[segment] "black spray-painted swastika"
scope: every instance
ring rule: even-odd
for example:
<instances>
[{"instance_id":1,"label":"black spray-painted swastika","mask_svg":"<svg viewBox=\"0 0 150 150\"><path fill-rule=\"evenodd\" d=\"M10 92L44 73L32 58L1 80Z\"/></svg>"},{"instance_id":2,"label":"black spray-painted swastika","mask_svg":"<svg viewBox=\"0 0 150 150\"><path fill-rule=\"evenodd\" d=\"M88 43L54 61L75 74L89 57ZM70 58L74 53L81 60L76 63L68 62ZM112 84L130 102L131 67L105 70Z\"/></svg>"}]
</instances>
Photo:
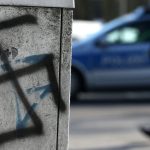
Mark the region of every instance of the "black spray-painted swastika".
<instances>
[{"instance_id":1,"label":"black spray-painted swastika","mask_svg":"<svg viewBox=\"0 0 150 150\"><path fill-rule=\"evenodd\" d=\"M54 98L54 102L58 109L63 112L66 110L66 106L61 97L61 95L59 87L57 81L54 65L54 55L52 54L47 54L43 59L36 63L24 68L20 69L14 71L12 68L10 62L9 64L8 55L4 52L7 50L3 50L1 46L0 47L0 58L2 62L3 62L5 67L6 73L0 76L0 84L7 82L5 81L10 81L13 85L21 101L29 115L33 123L33 126L25 128L15 129L17 130L9 131L4 133L0 133L0 145L6 142L17 139L18 138L25 138L25 137L41 135L43 134L43 124L41 120L34 110L30 108L32 108L26 96L21 88L20 84L19 86L18 78L38 71L43 68L46 68L49 80L53 88L53 89L52 93ZM25 15L23 16L18 17L8 20L4 21L0 23L0 30L3 30L26 24L37 24L37 18L31 15Z\"/></svg>"}]
</instances>

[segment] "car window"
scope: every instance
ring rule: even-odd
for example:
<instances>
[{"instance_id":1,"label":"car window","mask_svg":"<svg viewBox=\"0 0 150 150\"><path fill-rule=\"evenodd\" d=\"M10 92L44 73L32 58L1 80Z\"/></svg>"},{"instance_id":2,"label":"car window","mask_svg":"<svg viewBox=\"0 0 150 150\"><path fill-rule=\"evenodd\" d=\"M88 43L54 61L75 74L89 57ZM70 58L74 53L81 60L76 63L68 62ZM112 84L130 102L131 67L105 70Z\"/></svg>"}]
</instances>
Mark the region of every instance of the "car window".
<instances>
[{"instance_id":1,"label":"car window","mask_svg":"<svg viewBox=\"0 0 150 150\"><path fill-rule=\"evenodd\" d=\"M150 22L140 22L142 23L138 23L125 26L121 27L118 29L116 29L108 33L107 34L104 38L103 41L105 41L105 43L110 44L128 44L137 43L146 42L150 42Z\"/></svg>"}]
</instances>

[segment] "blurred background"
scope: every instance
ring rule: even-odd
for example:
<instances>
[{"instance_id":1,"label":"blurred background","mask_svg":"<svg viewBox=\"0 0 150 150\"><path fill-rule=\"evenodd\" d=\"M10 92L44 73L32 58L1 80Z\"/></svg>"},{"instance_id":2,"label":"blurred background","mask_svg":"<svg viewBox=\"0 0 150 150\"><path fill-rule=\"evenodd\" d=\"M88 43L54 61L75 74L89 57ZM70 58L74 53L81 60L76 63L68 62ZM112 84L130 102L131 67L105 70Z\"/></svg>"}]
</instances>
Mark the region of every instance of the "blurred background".
<instances>
[{"instance_id":1,"label":"blurred background","mask_svg":"<svg viewBox=\"0 0 150 150\"><path fill-rule=\"evenodd\" d=\"M132 11L136 8L140 6L143 6L148 4L149 0L113 0L79 0L75 0L76 7L74 11L74 19L81 20L97 20L102 19L106 21L108 21L125 14Z\"/></svg>"},{"instance_id":2,"label":"blurred background","mask_svg":"<svg viewBox=\"0 0 150 150\"><path fill-rule=\"evenodd\" d=\"M75 0L76 6L74 11L73 34L73 46L72 71L71 102L70 132L69 149L72 150L150 150L150 6L150 0Z\"/></svg>"}]
</instances>

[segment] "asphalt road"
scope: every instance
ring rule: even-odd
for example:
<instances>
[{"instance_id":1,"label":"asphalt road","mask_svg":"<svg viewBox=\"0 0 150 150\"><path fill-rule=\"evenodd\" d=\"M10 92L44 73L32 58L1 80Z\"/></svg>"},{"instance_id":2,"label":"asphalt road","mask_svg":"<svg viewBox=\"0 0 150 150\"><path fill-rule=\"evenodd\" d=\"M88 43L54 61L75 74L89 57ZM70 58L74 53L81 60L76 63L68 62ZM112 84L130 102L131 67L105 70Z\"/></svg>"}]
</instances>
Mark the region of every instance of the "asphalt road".
<instances>
[{"instance_id":1,"label":"asphalt road","mask_svg":"<svg viewBox=\"0 0 150 150\"><path fill-rule=\"evenodd\" d=\"M150 125L150 93L149 96L149 100L147 95L146 100L139 96L139 93L126 93L125 95L132 94L131 98L124 96L116 97L116 99L114 95L108 94L108 99L107 96L97 95L93 94L91 97L83 94L80 99L80 102L76 102L71 105L71 109L70 132L70 140L69 144L70 150L150 150L150 138L146 137L140 130L140 127L144 125ZM134 101L131 104L129 101L134 98L135 101L137 95L138 102ZM104 103L104 98L105 100L106 103ZM113 99L110 98L113 97ZM125 101L128 100L128 102ZM113 101L116 100L118 101Z\"/></svg>"}]
</instances>

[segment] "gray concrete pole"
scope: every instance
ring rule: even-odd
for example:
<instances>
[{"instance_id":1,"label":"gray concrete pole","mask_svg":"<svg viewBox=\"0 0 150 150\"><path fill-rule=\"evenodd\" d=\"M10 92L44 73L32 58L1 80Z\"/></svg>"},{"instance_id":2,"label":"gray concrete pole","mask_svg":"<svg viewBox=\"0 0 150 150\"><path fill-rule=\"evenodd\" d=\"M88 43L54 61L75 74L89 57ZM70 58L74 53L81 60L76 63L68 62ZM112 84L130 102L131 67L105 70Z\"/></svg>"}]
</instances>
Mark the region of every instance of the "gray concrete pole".
<instances>
[{"instance_id":1,"label":"gray concrete pole","mask_svg":"<svg viewBox=\"0 0 150 150\"><path fill-rule=\"evenodd\" d=\"M71 45L72 13L72 9L74 6L73 0L38 0L34 1L28 0L0 0L0 36L1 34L0 43L0 150L67 150L68 146L70 98L71 59Z\"/></svg>"}]
</instances>

